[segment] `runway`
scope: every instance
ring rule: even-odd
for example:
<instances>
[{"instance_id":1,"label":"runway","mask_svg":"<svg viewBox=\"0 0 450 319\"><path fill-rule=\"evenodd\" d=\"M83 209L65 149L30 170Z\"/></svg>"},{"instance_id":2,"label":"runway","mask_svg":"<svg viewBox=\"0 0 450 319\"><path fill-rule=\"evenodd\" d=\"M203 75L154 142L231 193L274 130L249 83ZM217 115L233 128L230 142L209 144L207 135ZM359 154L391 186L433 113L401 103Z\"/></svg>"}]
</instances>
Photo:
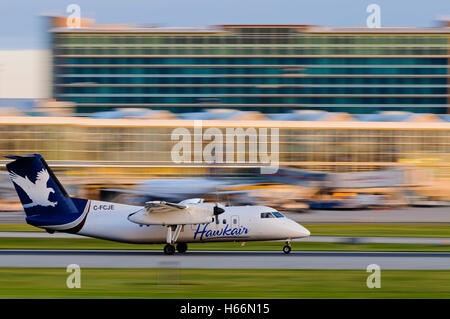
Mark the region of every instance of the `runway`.
<instances>
[{"instance_id":1,"label":"runway","mask_svg":"<svg viewBox=\"0 0 450 319\"><path fill-rule=\"evenodd\" d=\"M293 239L292 242L319 242L353 244L372 244L376 243L381 244L418 244L441 245L450 245L450 238L440 237L380 237L376 236L370 237L358 237L336 236L312 236L305 238ZM45 232L0 232L0 238L54 238L77 239L89 239L90 237L81 236L76 234L62 233L57 232L52 234Z\"/></svg>"},{"instance_id":2,"label":"runway","mask_svg":"<svg viewBox=\"0 0 450 319\"><path fill-rule=\"evenodd\" d=\"M425 270L450 270L450 253L442 252L335 252L313 251L292 251L288 256L279 251L189 251L183 255L177 254L170 256L165 255L159 250L0 250L0 267L66 267L70 264L76 264L83 268L202 268L231 269L365 269L370 264L378 264L382 269Z\"/></svg>"},{"instance_id":3,"label":"runway","mask_svg":"<svg viewBox=\"0 0 450 319\"><path fill-rule=\"evenodd\" d=\"M25 213L22 211L18 212L0 212L0 223L3 224L24 224L26 223L25 218Z\"/></svg>"}]
</instances>

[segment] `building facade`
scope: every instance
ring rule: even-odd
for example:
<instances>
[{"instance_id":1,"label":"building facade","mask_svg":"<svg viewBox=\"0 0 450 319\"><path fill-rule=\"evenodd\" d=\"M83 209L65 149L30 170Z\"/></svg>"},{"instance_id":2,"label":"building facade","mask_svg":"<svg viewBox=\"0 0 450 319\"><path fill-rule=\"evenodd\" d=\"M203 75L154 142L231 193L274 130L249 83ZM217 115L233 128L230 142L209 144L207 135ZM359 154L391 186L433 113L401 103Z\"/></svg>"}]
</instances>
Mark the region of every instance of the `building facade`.
<instances>
[{"instance_id":1,"label":"building facade","mask_svg":"<svg viewBox=\"0 0 450 319\"><path fill-rule=\"evenodd\" d=\"M175 28L115 26L90 25L76 29L56 27L50 29L53 60L53 95L56 100L77 102L77 113L87 113L127 107L142 107L168 110L177 113L198 111L207 108L234 108L244 110L256 110L267 113L281 113L296 109L315 109L356 113L371 113L382 110L396 110L442 114L447 113L450 102L450 28L444 26L435 28L332 28L301 25L225 25L208 28Z\"/></svg>"}]
</instances>

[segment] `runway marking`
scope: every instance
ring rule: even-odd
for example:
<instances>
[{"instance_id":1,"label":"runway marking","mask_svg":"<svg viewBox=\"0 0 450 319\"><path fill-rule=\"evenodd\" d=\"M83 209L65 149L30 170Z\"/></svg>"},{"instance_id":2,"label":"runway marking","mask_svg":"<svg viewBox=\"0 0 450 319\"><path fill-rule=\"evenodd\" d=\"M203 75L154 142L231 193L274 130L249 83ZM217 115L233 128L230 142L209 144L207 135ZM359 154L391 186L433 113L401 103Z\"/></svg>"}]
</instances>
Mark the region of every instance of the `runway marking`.
<instances>
[{"instance_id":1,"label":"runway marking","mask_svg":"<svg viewBox=\"0 0 450 319\"><path fill-rule=\"evenodd\" d=\"M191 255L234 255L238 256L247 255L253 256L258 255L264 256L269 255L279 255L288 257L293 255L312 256L362 256L373 257L377 256L388 257L443 257L450 258L450 252L375 252L353 251L299 251L293 250L290 254L286 255L281 251L273 250L269 251L253 250L237 251L239 250L190 250L183 254L177 254L178 256ZM162 250L158 250L154 249L150 250L118 250L97 249L93 250L87 249L65 250L57 249L0 249L0 255L20 254L29 255L43 255L41 254L56 255L60 254L65 255L81 254L90 255L147 255L152 254L163 255Z\"/></svg>"},{"instance_id":2,"label":"runway marking","mask_svg":"<svg viewBox=\"0 0 450 319\"><path fill-rule=\"evenodd\" d=\"M59 268L74 263L83 268L188 268L245 269L358 269L365 270L368 265L374 263L380 265L381 269L438 270L450 270L450 253L442 252L347 252L311 251L294 251L287 255L280 251L204 251L200 250L168 256L159 250L15 250L0 250L0 267L11 267L28 268L32 267L45 268Z\"/></svg>"}]
</instances>

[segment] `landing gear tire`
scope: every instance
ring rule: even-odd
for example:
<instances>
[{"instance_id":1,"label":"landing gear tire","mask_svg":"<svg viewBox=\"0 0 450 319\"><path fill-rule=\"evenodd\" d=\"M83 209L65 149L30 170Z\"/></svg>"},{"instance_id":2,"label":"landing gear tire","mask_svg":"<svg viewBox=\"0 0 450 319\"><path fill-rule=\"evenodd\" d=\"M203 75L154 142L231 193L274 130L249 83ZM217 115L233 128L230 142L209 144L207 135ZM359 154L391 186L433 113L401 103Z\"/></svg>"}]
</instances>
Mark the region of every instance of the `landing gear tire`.
<instances>
[{"instance_id":1,"label":"landing gear tire","mask_svg":"<svg viewBox=\"0 0 450 319\"><path fill-rule=\"evenodd\" d=\"M186 243L178 243L176 247L176 248L179 253L185 253L187 251L187 247L188 248Z\"/></svg>"},{"instance_id":2,"label":"landing gear tire","mask_svg":"<svg viewBox=\"0 0 450 319\"><path fill-rule=\"evenodd\" d=\"M164 247L164 253L167 255L173 255L175 253L175 249L174 245L168 244L167 243Z\"/></svg>"},{"instance_id":3,"label":"landing gear tire","mask_svg":"<svg viewBox=\"0 0 450 319\"><path fill-rule=\"evenodd\" d=\"M285 254L289 254L291 251L291 247L288 245L287 245L283 247L283 251Z\"/></svg>"}]
</instances>

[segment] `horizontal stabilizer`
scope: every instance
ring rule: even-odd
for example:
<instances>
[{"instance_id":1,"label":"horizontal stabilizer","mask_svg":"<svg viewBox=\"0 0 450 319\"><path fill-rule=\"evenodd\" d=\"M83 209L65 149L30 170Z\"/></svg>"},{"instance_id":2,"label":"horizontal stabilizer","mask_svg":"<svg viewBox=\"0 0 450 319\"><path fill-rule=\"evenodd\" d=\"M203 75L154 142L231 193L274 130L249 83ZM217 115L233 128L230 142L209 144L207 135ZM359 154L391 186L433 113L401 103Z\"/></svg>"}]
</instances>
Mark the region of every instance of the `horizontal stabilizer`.
<instances>
[{"instance_id":1,"label":"horizontal stabilizer","mask_svg":"<svg viewBox=\"0 0 450 319\"><path fill-rule=\"evenodd\" d=\"M8 155L4 156L5 158L12 159L29 158L36 158L38 154L31 154L27 155Z\"/></svg>"}]
</instances>

